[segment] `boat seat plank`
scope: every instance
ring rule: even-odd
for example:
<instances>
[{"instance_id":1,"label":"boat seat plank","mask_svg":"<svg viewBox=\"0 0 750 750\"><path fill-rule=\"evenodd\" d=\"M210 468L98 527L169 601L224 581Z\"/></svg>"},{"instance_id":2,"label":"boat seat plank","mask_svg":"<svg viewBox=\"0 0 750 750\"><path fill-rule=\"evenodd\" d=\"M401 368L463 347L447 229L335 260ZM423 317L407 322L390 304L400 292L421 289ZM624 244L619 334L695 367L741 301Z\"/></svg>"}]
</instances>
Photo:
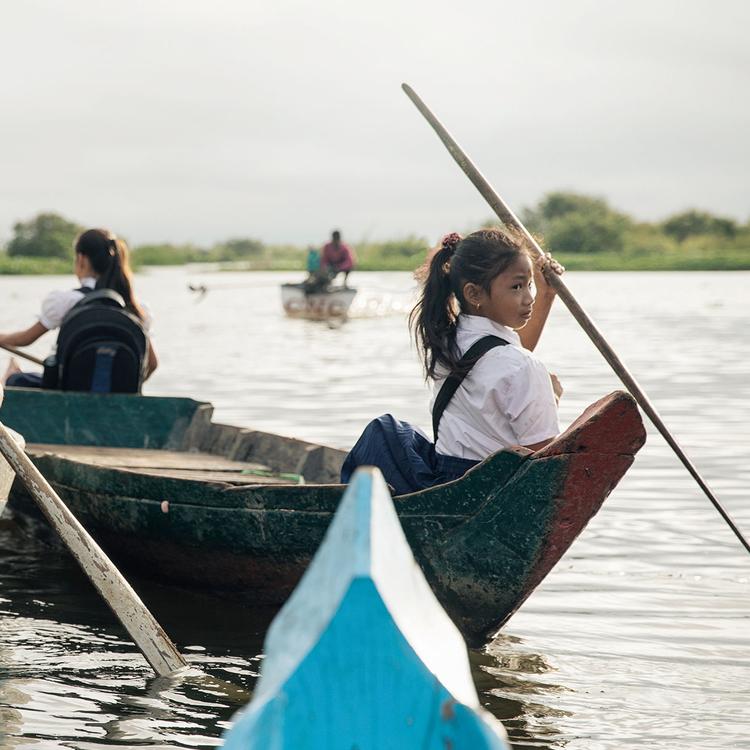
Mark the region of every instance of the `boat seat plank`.
<instances>
[{"instance_id":1,"label":"boat seat plank","mask_svg":"<svg viewBox=\"0 0 750 750\"><path fill-rule=\"evenodd\" d=\"M218 455L202 452L171 451L154 449L139 449L49 444L29 444L26 452L33 455L52 454L83 463L114 468L143 469L170 469L221 472L239 472L245 470L268 470L267 466L257 463L231 460Z\"/></svg>"},{"instance_id":2,"label":"boat seat plank","mask_svg":"<svg viewBox=\"0 0 750 750\"><path fill-rule=\"evenodd\" d=\"M171 451L155 449L139 449L49 444L28 444L26 451L32 457L50 454L79 463L118 469L140 474L198 481L219 482L243 485L262 485L295 483L288 478L277 476L263 476L260 472L270 472L269 466L257 463L231 460L218 455L202 452Z\"/></svg>"}]
</instances>

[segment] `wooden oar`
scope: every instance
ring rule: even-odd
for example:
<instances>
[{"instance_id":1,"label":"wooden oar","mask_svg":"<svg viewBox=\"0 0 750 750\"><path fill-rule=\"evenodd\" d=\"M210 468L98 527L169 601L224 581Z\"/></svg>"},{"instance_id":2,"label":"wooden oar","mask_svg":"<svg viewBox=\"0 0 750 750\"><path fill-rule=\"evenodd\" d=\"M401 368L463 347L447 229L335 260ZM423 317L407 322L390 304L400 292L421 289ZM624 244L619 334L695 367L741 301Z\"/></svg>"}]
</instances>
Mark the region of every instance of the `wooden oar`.
<instances>
[{"instance_id":1,"label":"wooden oar","mask_svg":"<svg viewBox=\"0 0 750 750\"><path fill-rule=\"evenodd\" d=\"M554 287L558 295L646 414L748 552L750 552L750 545L670 432L642 389L566 286L561 277L551 273L547 278L548 283ZM544 257L544 251L453 138L410 86L402 84L403 90L432 127L455 161L481 194L502 222L522 233L537 254Z\"/></svg>"},{"instance_id":2,"label":"wooden oar","mask_svg":"<svg viewBox=\"0 0 750 750\"><path fill-rule=\"evenodd\" d=\"M89 578L123 625L156 673L160 676L166 676L188 665L158 623L118 570L54 491L24 452L17 444L5 426L0 421L0 452L12 467ZM0 405L2 402L2 389L0 385Z\"/></svg>"},{"instance_id":3,"label":"wooden oar","mask_svg":"<svg viewBox=\"0 0 750 750\"><path fill-rule=\"evenodd\" d=\"M40 359L24 352L14 347L4 345L0 344L0 348L1 348L15 355L26 359L38 365L43 366L44 362Z\"/></svg>"}]
</instances>

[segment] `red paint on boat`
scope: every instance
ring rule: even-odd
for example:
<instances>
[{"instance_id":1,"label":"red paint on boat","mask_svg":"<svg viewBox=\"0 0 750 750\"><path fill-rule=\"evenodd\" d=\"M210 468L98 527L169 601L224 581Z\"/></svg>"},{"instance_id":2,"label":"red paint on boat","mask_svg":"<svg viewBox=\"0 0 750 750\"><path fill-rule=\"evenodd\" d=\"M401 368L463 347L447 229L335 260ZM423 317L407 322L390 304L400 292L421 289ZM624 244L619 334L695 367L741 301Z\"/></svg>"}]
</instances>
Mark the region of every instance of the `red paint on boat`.
<instances>
[{"instance_id":1,"label":"red paint on boat","mask_svg":"<svg viewBox=\"0 0 750 750\"><path fill-rule=\"evenodd\" d=\"M560 495L556 500L556 507L550 520L550 529L527 579L523 596L518 603L516 610L556 564L590 520L633 462L635 454L645 442L646 434L638 409L633 399L623 392L616 392L591 405L571 426L562 437L536 453L530 460L543 460L556 456L567 456L570 461Z\"/></svg>"}]
</instances>

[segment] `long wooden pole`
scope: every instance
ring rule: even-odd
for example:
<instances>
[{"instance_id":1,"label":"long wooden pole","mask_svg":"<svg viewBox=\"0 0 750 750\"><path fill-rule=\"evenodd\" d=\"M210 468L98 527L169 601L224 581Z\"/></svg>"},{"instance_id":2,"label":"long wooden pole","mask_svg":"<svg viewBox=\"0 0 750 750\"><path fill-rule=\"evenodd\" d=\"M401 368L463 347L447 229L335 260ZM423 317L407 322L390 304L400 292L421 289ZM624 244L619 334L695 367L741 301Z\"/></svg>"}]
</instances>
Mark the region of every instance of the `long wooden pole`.
<instances>
[{"instance_id":1,"label":"long wooden pole","mask_svg":"<svg viewBox=\"0 0 750 750\"><path fill-rule=\"evenodd\" d=\"M15 355L26 359L38 365L43 366L44 362L40 359L24 352L14 347L4 345L0 344L0 348L1 348Z\"/></svg>"},{"instance_id":2,"label":"long wooden pole","mask_svg":"<svg viewBox=\"0 0 750 750\"><path fill-rule=\"evenodd\" d=\"M750 552L750 545L668 429L645 393L569 290L560 276L551 273L546 279L555 289L560 298L646 414L748 552ZM503 223L522 233L537 254L544 256L544 251L457 143L411 87L404 83L401 87L431 126L456 162Z\"/></svg>"},{"instance_id":3,"label":"long wooden pole","mask_svg":"<svg viewBox=\"0 0 750 750\"><path fill-rule=\"evenodd\" d=\"M158 676L166 676L188 665L172 642L132 588L55 492L10 434L7 428L0 422L0 452L12 467L51 524L60 535L68 548L134 641ZM0 386L0 404L2 401L2 390Z\"/></svg>"}]
</instances>

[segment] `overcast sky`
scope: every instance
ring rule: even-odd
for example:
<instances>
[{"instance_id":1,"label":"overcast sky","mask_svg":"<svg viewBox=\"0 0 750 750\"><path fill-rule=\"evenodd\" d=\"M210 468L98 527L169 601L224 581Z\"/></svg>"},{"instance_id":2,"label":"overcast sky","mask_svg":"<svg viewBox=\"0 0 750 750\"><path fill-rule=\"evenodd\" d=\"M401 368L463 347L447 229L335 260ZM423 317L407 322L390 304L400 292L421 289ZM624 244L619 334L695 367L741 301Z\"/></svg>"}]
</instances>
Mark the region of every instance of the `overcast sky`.
<instances>
[{"instance_id":1,"label":"overcast sky","mask_svg":"<svg viewBox=\"0 0 750 750\"><path fill-rule=\"evenodd\" d=\"M742 0L527 0L503 1L311 0L129 0L125 2L3 0L0 13L0 237L9 238L13 223L43 210L55 210L83 224L110 227L134 243L161 241L208 243L241 235L272 242L319 243L337 226L352 242L418 233L433 238L452 229L468 230L491 214L399 87L403 80L414 86L514 210L535 203L547 190L568 189L604 196L615 206L645 220L696 206L746 221L750 215L750 43L750 4Z\"/></svg>"}]
</instances>

